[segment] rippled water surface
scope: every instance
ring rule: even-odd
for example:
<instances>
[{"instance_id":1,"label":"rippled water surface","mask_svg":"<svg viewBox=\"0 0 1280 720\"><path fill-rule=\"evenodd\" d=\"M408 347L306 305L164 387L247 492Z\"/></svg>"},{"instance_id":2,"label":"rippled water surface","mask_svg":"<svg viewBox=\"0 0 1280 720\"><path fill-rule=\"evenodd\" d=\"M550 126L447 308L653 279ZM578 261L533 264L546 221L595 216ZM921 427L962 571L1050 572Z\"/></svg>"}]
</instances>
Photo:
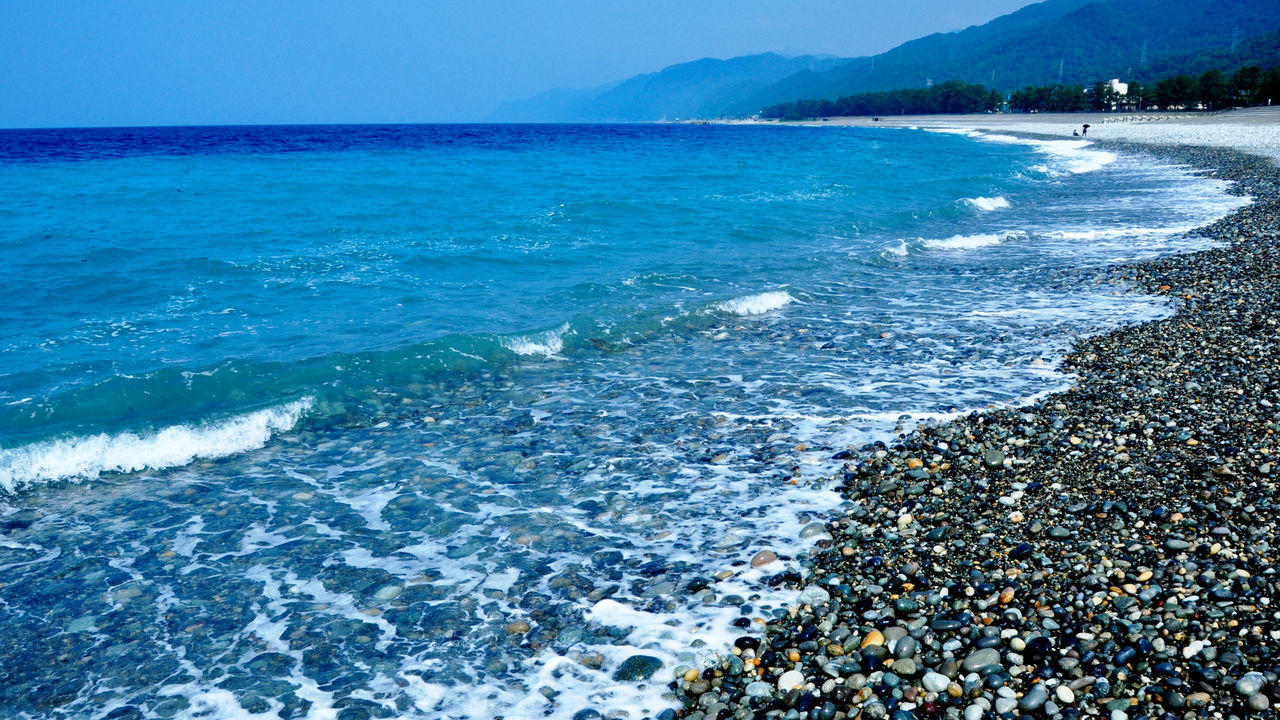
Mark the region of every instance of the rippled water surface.
<instances>
[{"instance_id":1,"label":"rippled water surface","mask_svg":"<svg viewBox=\"0 0 1280 720\"><path fill-rule=\"evenodd\" d=\"M1222 215L1237 204L1219 184L1143 158L1117 157L1080 142L853 128L657 126L368 126L0 131L0 260L0 508L0 715L27 718L571 717L585 707L651 718L671 704L662 694L675 666L697 664L794 599L763 584L823 534L816 522L842 502L827 486L841 450L890 435L903 414L928 417L1021 400L1064 384L1051 367L1073 336L1167 313L1165 305L1092 280L1078 269L1196 247L1179 233ZM618 669L637 653L664 663L648 682L620 679ZM746 562L763 549L781 558L757 569Z\"/></svg>"}]
</instances>

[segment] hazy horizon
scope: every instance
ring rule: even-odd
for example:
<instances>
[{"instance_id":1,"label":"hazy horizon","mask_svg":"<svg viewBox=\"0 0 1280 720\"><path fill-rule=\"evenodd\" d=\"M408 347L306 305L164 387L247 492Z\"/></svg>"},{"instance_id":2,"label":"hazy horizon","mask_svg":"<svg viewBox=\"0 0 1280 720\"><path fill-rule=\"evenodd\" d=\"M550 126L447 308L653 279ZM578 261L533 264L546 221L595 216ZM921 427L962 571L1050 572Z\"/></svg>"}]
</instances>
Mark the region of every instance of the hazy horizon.
<instances>
[{"instance_id":1,"label":"hazy horizon","mask_svg":"<svg viewBox=\"0 0 1280 720\"><path fill-rule=\"evenodd\" d=\"M512 0L481 0L463 5L392 0L358 5L334 1L203 4L138 0L106 4L67 0L0 6L0 61L8 70L0 76L0 128L165 125L313 124L482 121L503 101L523 99L554 88L590 88L705 57L724 58L767 52L854 57L879 53L916 37L980 24L1029 4L1026 0L976 1L909 0L899 3L745 0L694 4L660 0L640 6L608 7L582 0L561 0L534 6Z\"/></svg>"}]
</instances>

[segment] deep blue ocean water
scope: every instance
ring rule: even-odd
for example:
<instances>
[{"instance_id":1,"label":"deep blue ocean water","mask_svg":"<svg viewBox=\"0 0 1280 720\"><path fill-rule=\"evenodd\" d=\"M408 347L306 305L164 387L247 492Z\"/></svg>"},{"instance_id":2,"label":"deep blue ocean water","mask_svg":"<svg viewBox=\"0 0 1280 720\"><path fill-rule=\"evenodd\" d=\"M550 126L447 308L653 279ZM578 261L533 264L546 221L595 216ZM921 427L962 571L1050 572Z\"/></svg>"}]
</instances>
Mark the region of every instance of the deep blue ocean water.
<instances>
[{"instance_id":1,"label":"deep blue ocean water","mask_svg":"<svg viewBox=\"0 0 1280 720\"><path fill-rule=\"evenodd\" d=\"M1080 141L1031 141L972 133L820 127L643 126L339 126L0 131L0 603L0 716L37 718L130 717L568 717L585 707L656 716L672 671L723 651L736 617L766 618L792 600L758 581L789 566L841 500L829 489L835 453L950 414L1030 398L1068 383L1052 368L1073 337L1169 313L1162 302L1095 279L1105 264L1200 247L1181 234L1238 206L1221 184L1147 158L1106 153ZM662 658L665 667L647 684L613 680L614 670L636 652ZM784 558L758 570L744 562L765 548Z\"/></svg>"}]
</instances>

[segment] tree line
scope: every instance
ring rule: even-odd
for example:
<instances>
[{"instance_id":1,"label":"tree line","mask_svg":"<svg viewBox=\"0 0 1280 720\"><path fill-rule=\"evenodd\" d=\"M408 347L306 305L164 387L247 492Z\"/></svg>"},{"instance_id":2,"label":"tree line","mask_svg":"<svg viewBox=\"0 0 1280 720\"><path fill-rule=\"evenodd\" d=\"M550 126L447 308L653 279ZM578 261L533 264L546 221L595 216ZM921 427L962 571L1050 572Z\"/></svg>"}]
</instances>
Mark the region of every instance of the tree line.
<instances>
[{"instance_id":1,"label":"tree line","mask_svg":"<svg viewBox=\"0 0 1280 720\"><path fill-rule=\"evenodd\" d=\"M804 100L770 106L761 112L761 117L785 120L796 120L826 116L950 114L962 114L988 112L999 108L1004 100L1001 95L980 85L954 80L927 88L863 93L840 98L836 100Z\"/></svg>"},{"instance_id":2,"label":"tree line","mask_svg":"<svg viewBox=\"0 0 1280 720\"><path fill-rule=\"evenodd\" d=\"M1239 68L1229 75L1219 70L1210 70L1197 77L1181 74L1149 84L1130 82L1127 94L1120 95L1108 83L1098 82L1091 87L1059 84L1030 87L1012 92L1007 99L1007 109L1016 112L1050 112L1178 110L1218 110L1235 106L1267 105L1272 99L1280 103L1280 66L1266 71L1256 65ZM1002 95L983 86L959 81L950 81L928 88L862 93L833 100L807 100L773 105L761 111L761 118L796 120L829 116L868 116L983 113L1006 109L1006 100Z\"/></svg>"},{"instance_id":3,"label":"tree line","mask_svg":"<svg viewBox=\"0 0 1280 720\"><path fill-rule=\"evenodd\" d=\"M1219 110L1230 107L1264 105L1273 99L1280 102L1280 67L1265 72L1258 66L1241 67L1229 75L1218 70L1209 70L1197 77L1181 74L1150 84L1130 82L1125 95L1117 94L1108 83L1099 82L1087 90L1083 86L1049 85L1026 88L1010 93L1009 110L1023 112L1043 112L1181 110Z\"/></svg>"}]
</instances>

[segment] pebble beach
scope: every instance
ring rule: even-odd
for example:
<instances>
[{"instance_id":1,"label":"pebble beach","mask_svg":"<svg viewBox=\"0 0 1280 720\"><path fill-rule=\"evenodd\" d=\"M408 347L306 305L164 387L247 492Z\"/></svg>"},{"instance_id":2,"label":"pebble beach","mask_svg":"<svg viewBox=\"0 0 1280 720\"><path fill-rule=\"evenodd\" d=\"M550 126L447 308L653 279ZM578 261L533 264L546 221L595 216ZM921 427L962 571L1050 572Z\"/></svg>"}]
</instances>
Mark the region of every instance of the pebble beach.
<instances>
[{"instance_id":1,"label":"pebble beach","mask_svg":"<svg viewBox=\"0 0 1280 720\"><path fill-rule=\"evenodd\" d=\"M1110 268L1093 281L1170 298L1180 310L1173 317L1082 339L1062 365L1076 384L1027 407L989 410L947 422L923 424L897 438L846 453L840 489L851 505L826 524L831 538L765 582L797 592L787 616L747 626L723 661L709 668L678 667L671 687L684 705L677 716L697 720L736 718L911 720L915 718L1222 718L1275 717L1280 701L1280 576L1276 569L1280 464L1280 354L1276 342L1280 279L1280 179L1274 159L1280 151L1280 114L1263 112L1183 121L1097 123L1089 138L1109 150L1153 154L1228 181L1253 203L1198 232L1216 241L1214 249ZM1082 119L978 118L930 120L938 126L1069 136ZM893 121L905 127L926 124L917 118Z\"/></svg>"}]
</instances>

